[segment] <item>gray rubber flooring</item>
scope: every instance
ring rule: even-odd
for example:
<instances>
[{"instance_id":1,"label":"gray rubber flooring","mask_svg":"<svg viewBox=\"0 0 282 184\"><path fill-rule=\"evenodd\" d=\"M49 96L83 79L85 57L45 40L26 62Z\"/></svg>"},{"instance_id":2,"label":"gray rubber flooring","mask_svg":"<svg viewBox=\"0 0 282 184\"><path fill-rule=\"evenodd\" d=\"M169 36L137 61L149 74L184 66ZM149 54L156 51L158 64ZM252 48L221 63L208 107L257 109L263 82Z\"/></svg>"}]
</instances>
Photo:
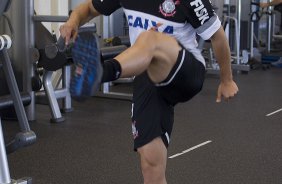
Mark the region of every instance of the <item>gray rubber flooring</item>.
<instances>
[{"instance_id":1,"label":"gray rubber flooring","mask_svg":"<svg viewBox=\"0 0 282 184\"><path fill-rule=\"evenodd\" d=\"M168 151L169 157L178 153L187 152L168 159L167 178L169 184L282 184L282 112L278 112L270 116L266 115L282 108L282 68L272 68L266 71L260 70L254 70L246 74L235 74L234 77L240 89L238 96L232 100L220 103L215 103L217 85L219 81L218 76L208 74L202 92L189 102L177 105L175 109L175 121L171 144ZM32 177L35 184L142 184L142 176L139 167L139 158L132 148L131 125L130 117L131 113L131 102L125 101L97 98L92 98L83 103L74 103L75 111L65 114L66 120L63 124L49 124L50 113L47 106L37 105L37 121L30 124L38 137L36 144L20 150L8 156L12 178L20 178L26 176ZM6 133L11 134L15 122L5 123Z\"/></svg>"}]
</instances>

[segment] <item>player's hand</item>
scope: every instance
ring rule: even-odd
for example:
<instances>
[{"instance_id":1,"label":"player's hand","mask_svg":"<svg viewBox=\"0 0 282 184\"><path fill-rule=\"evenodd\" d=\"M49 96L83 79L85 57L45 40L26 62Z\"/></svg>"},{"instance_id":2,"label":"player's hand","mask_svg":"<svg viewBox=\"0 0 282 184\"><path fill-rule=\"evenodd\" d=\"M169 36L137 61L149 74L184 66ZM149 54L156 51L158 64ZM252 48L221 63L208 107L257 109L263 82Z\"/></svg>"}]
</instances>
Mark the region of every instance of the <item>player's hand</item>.
<instances>
[{"instance_id":1,"label":"player's hand","mask_svg":"<svg viewBox=\"0 0 282 184\"><path fill-rule=\"evenodd\" d=\"M217 95L216 103L217 102L221 102L222 97L224 100L228 100L232 98L237 94L239 90L236 83L232 80L231 81L225 82L221 82L218 88Z\"/></svg>"},{"instance_id":2,"label":"player's hand","mask_svg":"<svg viewBox=\"0 0 282 184\"><path fill-rule=\"evenodd\" d=\"M75 40L76 36L77 38L78 30L78 25L74 24L70 22L67 22L61 26L59 30L60 30L60 36L64 38L65 40L65 44L67 45L69 44L71 40Z\"/></svg>"}]
</instances>

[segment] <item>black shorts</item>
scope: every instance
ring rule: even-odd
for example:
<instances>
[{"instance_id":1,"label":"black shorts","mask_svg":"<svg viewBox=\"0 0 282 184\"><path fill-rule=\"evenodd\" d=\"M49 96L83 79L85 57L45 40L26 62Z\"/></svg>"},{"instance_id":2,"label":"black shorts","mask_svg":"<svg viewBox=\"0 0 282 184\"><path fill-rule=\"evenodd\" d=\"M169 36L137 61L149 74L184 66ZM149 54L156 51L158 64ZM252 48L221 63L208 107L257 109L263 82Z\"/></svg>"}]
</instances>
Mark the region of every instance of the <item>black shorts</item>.
<instances>
[{"instance_id":1,"label":"black shorts","mask_svg":"<svg viewBox=\"0 0 282 184\"><path fill-rule=\"evenodd\" d=\"M161 137L166 147L168 146L173 125L174 117L174 106L178 103L187 101L197 94L202 89L205 73L205 68L203 64L197 60L196 60L194 56L183 48L179 53L177 61L175 65L166 80L158 84L154 84L150 79L146 71L134 79L133 99L132 110L132 130L134 141L134 150L147 144L157 137Z\"/></svg>"}]
</instances>

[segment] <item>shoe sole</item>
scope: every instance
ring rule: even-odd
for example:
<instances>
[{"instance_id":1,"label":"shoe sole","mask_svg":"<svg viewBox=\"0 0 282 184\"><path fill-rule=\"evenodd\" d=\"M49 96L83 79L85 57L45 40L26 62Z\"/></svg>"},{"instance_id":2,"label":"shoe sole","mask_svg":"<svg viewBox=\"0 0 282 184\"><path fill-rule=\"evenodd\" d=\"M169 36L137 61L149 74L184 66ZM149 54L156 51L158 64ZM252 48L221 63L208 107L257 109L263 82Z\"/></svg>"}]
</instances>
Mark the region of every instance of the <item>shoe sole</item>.
<instances>
[{"instance_id":1,"label":"shoe sole","mask_svg":"<svg viewBox=\"0 0 282 184\"><path fill-rule=\"evenodd\" d=\"M75 68L71 78L70 87L70 91L72 98L76 100L81 101L88 97L93 95L97 91L100 84L101 79L102 75L102 69L100 57L100 53L96 36L91 32L81 32L76 39L72 48L72 56Z\"/></svg>"}]
</instances>

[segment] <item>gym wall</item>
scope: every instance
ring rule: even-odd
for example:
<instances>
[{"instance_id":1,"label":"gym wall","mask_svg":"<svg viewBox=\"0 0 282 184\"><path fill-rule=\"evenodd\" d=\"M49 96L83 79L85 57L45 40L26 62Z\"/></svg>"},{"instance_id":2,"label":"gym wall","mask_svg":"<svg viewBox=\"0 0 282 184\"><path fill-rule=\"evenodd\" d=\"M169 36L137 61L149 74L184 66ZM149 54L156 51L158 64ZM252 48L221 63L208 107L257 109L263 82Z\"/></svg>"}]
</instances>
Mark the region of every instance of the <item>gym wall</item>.
<instances>
[{"instance_id":1,"label":"gym wall","mask_svg":"<svg viewBox=\"0 0 282 184\"><path fill-rule=\"evenodd\" d=\"M61 15L65 16L68 15L69 5L68 0L59 0L61 1L55 0L34 0L34 4L35 10L38 15ZM61 24L62 23L43 23L46 28L51 32L54 31L58 37L59 34L59 31L58 31Z\"/></svg>"}]
</instances>

